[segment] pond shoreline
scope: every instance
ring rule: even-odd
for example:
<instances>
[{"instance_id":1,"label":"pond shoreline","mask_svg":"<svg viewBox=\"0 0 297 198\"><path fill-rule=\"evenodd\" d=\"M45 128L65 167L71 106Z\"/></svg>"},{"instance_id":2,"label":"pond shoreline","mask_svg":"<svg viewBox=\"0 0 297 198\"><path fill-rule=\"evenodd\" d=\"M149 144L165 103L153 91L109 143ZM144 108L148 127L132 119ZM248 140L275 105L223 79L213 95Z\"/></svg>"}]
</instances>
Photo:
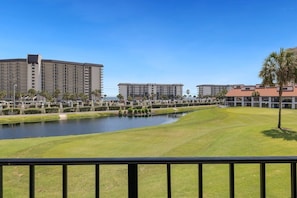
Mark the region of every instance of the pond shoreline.
<instances>
[{"instance_id":1,"label":"pond shoreline","mask_svg":"<svg viewBox=\"0 0 297 198\"><path fill-rule=\"evenodd\" d=\"M41 122L56 121L63 120L84 119L107 117L118 116L118 111L116 110L112 110L108 111L85 112L65 113L55 113L38 115L34 114L26 115L6 115L0 116L0 124L11 124L32 123ZM157 115L172 114L177 113L185 113L187 112L194 111L207 108L213 108L217 106L215 105L205 105L201 106L197 106L181 107L167 108L153 109L151 110L151 114L152 116Z\"/></svg>"}]
</instances>

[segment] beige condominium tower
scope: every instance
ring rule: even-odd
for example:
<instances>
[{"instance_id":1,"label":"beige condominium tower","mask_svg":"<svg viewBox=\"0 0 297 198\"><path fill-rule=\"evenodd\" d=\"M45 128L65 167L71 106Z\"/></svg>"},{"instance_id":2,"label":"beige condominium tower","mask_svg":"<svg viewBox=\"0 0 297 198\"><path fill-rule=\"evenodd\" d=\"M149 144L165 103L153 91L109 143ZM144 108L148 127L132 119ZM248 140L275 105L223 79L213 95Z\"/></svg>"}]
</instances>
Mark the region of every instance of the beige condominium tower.
<instances>
[{"instance_id":1,"label":"beige condominium tower","mask_svg":"<svg viewBox=\"0 0 297 198\"><path fill-rule=\"evenodd\" d=\"M144 84L140 83L120 83L118 84L119 90L119 94L121 94L125 100L129 98L130 97L133 99L155 99L153 100L160 99L178 99L182 97L183 89L183 84L166 84L148 83Z\"/></svg>"},{"instance_id":2,"label":"beige condominium tower","mask_svg":"<svg viewBox=\"0 0 297 198\"><path fill-rule=\"evenodd\" d=\"M38 91L36 92L46 91L52 95L56 90L60 90L60 99L65 93L74 94L85 94L91 99L93 91L98 91L101 95L102 91L103 65L101 64L83 63L66 61L42 59L41 55L28 54L26 59L0 59L0 91L6 91L6 99L11 99L14 92L23 93L27 93L31 89Z\"/></svg>"}]
</instances>

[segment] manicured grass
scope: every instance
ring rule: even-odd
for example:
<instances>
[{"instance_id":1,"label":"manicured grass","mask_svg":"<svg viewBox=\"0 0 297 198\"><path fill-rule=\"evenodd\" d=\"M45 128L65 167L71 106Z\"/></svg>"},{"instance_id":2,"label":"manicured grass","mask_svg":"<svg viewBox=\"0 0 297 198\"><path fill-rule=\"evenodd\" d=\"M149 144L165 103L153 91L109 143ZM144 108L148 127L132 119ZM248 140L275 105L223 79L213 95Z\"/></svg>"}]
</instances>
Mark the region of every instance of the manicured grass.
<instances>
[{"instance_id":1,"label":"manicured grass","mask_svg":"<svg viewBox=\"0 0 297 198\"><path fill-rule=\"evenodd\" d=\"M10 140L0 140L0 157L114 157L138 157L200 156L288 156L297 154L297 127L296 123L297 117L297 110L283 110L283 122L282 126L288 128L286 132L280 131L276 129L278 109L244 108L206 108L188 114L175 123L165 125L107 133L87 135L28 139ZM139 169L139 191L140 197L166 197L166 169L165 165L151 166L141 165ZM102 197L125 197L127 193L127 166L102 166L100 170L101 184L100 192ZM172 197L197 197L197 165L174 165L172 170L173 188ZM205 165L204 170L204 197L228 197L228 165ZM259 165L235 165L236 197L259 197ZM76 167L69 167L69 197L93 197L94 175L94 168L90 166ZM36 167L36 197L56 197L61 195L61 167ZM267 165L267 197L290 197L289 172L291 168L287 165ZM4 191L5 197L13 197L15 193L28 197L28 168L20 167L4 167Z\"/></svg>"},{"instance_id":2,"label":"manicured grass","mask_svg":"<svg viewBox=\"0 0 297 198\"><path fill-rule=\"evenodd\" d=\"M96 118L112 116L116 116L118 114L115 110L115 112L83 112L71 113L67 113L67 119L71 120L76 119L81 119Z\"/></svg>"},{"instance_id":3,"label":"manicured grass","mask_svg":"<svg viewBox=\"0 0 297 198\"><path fill-rule=\"evenodd\" d=\"M37 115L27 115L9 116L0 116L0 124L6 124L23 123L27 123L40 122L51 121L55 121L59 120L59 115L57 114L50 114L45 116Z\"/></svg>"}]
</instances>

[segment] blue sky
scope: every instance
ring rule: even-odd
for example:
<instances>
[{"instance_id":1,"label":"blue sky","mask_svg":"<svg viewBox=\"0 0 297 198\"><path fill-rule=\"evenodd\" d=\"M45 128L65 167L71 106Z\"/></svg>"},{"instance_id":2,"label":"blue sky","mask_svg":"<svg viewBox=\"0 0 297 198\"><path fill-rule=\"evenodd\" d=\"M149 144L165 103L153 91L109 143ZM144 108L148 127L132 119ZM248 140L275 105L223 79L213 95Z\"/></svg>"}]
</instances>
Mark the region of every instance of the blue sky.
<instances>
[{"instance_id":1,"label":"blue sky","mask_svg":"<svg viewBox=\"0 0 297 198\"><path fill-rule=\"evenodd\" d=\"M261 79L257 76L264 60L271 52L284 48L297 47L297 0L147 0L13 0L6 0L1 2L0 23L0 44L1 48L0 59L15 58L26 58L26 54L41 54L44 59L50 59L81 62L99 63L104 65L104 87L103 92L108 96L116 96L118 92L118 83L166 83L170 84L179 83L184 84L184 93L188 88L191 95L197 95L197 84L245 84L250 85L260 83Z\"/></svg>"}]
</instances>

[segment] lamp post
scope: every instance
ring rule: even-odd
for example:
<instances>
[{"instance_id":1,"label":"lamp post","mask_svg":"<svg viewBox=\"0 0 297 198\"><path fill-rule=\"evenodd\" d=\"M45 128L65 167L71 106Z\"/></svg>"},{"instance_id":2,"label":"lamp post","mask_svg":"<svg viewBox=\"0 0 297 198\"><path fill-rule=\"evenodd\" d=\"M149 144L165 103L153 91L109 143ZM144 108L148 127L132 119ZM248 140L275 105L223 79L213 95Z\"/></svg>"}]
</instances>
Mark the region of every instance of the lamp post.
<instances>
[{"instance_id":1,"label":"lamp post","mask_svg":"<svg viewBox=\"0 0 297 198\"><path fill-rule=\"evenodd\" d=\"M15 95L17 84L14 84L13 95L13 108L15 108Z\"/></svg>"}]
</instances>

